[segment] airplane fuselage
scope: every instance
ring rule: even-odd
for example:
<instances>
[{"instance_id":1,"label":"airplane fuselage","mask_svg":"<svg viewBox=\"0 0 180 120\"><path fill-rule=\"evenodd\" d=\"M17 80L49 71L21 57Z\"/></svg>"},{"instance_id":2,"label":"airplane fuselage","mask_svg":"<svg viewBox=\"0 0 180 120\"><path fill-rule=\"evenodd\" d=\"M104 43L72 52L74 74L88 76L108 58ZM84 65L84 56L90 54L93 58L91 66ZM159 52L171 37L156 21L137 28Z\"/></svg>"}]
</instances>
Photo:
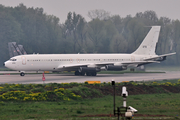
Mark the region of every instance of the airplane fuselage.
<instances>
[{"instance_id":1,"label":"airplane fuselage","mask_svg":"<svg viewBox=\"0 0 180 120\"><path fill-rule=\"evenodd\" d=\"M69 69L63 66L65 66L78 65L86 63L88 67L96 67L92 65L104 63L114 63L114 65L117 65L122 62L129 62L142 61L145 59L153 57L152 55L142 55L124 54L33 54L29 55L24 55L16 56L5 62L5 66L11 69L21 71L61 71L68 70L73 71L79 69L77 68L73 68Z\"/></svg>"}]
</instances>

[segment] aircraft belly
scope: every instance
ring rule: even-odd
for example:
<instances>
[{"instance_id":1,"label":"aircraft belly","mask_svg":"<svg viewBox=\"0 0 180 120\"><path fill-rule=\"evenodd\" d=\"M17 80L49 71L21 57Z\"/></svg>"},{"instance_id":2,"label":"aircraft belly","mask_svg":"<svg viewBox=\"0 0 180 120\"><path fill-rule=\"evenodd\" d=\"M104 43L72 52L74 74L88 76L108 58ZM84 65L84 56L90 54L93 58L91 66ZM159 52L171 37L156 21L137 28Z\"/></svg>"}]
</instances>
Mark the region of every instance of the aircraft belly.
<instances>
[{"instance_id":1,"label":"aircraft belly","mask_svg":"<svg viewBox=\"0 0 180 120\"><path fill-rule=\"evenodd\" d=\"M24 65L19 69L26 71L47 71L45 70L50 71L56 70L57 65L46 63L40 64L34 63L30 63L25 65Z\"/></svg>"},{"instance_id":2,"label":"aircraft belly","mask_svg":"<svg viewBox=\"0 0 180 120\"><path fill-rule=\"evenodd\" d=\"M62 71L76 71L80 68L64 68L62 69L60 70Z\"/></svg>"}]
</instances>

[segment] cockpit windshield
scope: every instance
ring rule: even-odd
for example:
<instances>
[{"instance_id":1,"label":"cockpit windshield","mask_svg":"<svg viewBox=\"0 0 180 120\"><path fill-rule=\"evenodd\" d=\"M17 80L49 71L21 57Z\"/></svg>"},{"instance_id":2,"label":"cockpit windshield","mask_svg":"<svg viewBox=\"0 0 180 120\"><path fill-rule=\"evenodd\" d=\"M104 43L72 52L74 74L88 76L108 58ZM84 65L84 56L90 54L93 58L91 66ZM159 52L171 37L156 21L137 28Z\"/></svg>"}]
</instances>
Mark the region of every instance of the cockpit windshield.
<instances>
[{"instance_id":1,"label":"cockpit windshield","mask_svg":"<svg viewBox=\"0 0 180 120\"><path fill-rule=\"evenodd\" d=\"M18 59L12 58L8 61L16 61Z\"/></svg>"}]
</instances>

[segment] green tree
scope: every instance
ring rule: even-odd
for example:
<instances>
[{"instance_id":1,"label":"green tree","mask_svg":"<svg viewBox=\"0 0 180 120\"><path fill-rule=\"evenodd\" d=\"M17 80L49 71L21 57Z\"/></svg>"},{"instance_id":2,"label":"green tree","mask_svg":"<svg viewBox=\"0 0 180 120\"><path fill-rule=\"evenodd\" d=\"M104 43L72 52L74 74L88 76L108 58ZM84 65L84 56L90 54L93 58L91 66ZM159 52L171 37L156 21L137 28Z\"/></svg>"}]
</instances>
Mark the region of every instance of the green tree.
<instances>
[{"instance_id":1,"label":"green tree","mask_svg":"<svg viewBox=\"0 0 180 120\"><path fill-rule=\"evenodd\" d=\"M111 13L106 11L102 9L97 10L99 9L97 9L95 10L88 11L88 17L92 20L97 19L102 20L106 20L110 19L111 14L109 14Z\"/></svg>"},{"instance_id":2,"label":"green tree","mask_svg":"<svg viewBox=\"0 0 180 120\"><path fill-rule=\"evenodd\" d=\"M98 52L100 47L102 43L101 42L102 39L105 34L104 27L104 22L99 20L100 19L96 19L94 20L89 22L88 25L88 36L90 40L91 40L93 44L93 48L92 48L94 53L97 53Z\"/></svg>"},{"instance_id":3,"label":"green tree","mask_svg":"<svg viewBox=\"0 0 180 120\"><path fill-rule=\"evenodd\" d=\"M176 20L172 22L173 30L172 28L172 32L171 35L172 33L172 38L174 42L173 46L175 51L177 52L176 55L176 59L175 63L178 64L180 63L179 61L180 59L179 60L180 56L180 53L177 51L180 51L180 33L179 35L180 31L180 21L178 20Z\"/></svg>"},{"instance_id":4,"label":"green tree","mask_svg":"<svg viewBox=\"0 0 180 120\"><path fill-rule=\"evenodd\" d=\"M84 18L80 15L75 13L74 11L73 13L73 15L70 11L67 16L67 20L65 22L64 31L65 29L64 35L70 39L68 40L73 40L72 45L73 43L73 51L76 52L86 52L85 47L86 43L85 45L86 33L87 33L85 28L86 26L86 22Z\"/></svg>"},{"instance_id":5,"label":"green tree","mask_svg":"<svg viewBox=\"0 0 180 120\"><path fill-rule=\"evenodd\" d=\"M22 30L20 26L22 26L13 18L15 17L11 16L10 11L9 13L8 9L3 9L4 8L4 6L0 6L0 8L1 10L2 8L3 10L0 11L0 29L1 27L0 32L0 50L1 48L0 53L0 61L2 64L5 60L9 59L8 45L7 47L8 42L13 42L11 41L19 42L20 38L21 40L22 34Z\"/></svg>"}]
</instances>

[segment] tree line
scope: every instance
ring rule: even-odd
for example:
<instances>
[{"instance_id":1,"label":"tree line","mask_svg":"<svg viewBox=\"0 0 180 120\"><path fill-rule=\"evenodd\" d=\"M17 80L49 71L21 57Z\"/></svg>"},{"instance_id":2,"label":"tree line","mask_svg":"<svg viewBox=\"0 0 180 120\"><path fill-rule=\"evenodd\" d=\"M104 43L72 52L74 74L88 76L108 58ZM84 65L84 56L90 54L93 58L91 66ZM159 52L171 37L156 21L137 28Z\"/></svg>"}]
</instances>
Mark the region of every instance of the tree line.
<instances>
[{"instance_id":1,"label":"tree line","mask_svg":"<svg viewBox=\"0 0 180 120\"><path fill-rule=\"evenodd\" d=\"M119 15L112 15L104 10L93 10L88 12L88 17L91 19L88 23L83 16L74 12L70 12L67 14L67 18L65 22L60 24L60 18L53 15L48 15L44 12L43 8L27 8L24 4L20 4L15 7L7 7L0 4L0 64L9 59L9 54L7 46L8 42L16 42L23 45L27 53L54 54L82 53L130 53L134 51L140 44L150 29L149 25L150 26L157 25L161 25L161 30L157 46L156 53L159 54L163 54L173 52L177 52L177 54L167 58L169 59L162 64L171 65L180 65L180 59L179 61L180 53L178 52L180 49L180 20L172 20L166 17L158 17L156 13L153 11L138 12L133 18L130 14L123 18Z\"/></svg>"}]
</instances>

